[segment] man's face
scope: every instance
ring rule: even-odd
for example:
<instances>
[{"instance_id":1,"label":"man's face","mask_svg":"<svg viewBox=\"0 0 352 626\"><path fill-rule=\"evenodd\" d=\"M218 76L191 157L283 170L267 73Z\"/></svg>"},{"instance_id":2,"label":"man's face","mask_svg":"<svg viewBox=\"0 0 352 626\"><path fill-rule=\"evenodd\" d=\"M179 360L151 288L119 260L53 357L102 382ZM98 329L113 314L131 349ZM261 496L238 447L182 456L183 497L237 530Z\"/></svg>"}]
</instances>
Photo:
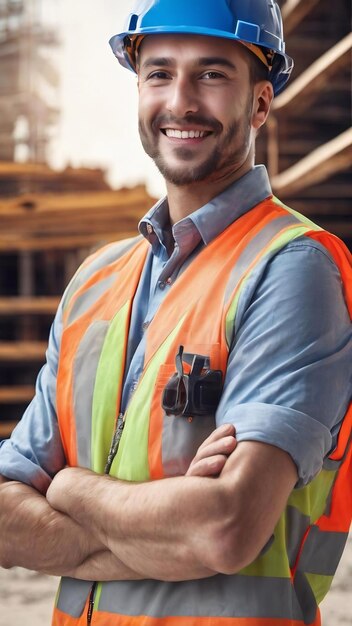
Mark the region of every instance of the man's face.
<instances>
[{"instance_id":1,"label":"man's face","mask_svg":"<svg viewBox=\"0 0 352 626\"><path fill-rule=\"evenodd\" d=\"M252 124L253 90L251 86L247 52L241 45L227 40L210 37L187 35L155 35L144 38L138 62L139 106L139 128L141 140L146 153L151 157L166 180L176 185L185 185L205 180L220 180L230 171L238 170L247 158L253 137Z\"/></svg>"}]
</instances>

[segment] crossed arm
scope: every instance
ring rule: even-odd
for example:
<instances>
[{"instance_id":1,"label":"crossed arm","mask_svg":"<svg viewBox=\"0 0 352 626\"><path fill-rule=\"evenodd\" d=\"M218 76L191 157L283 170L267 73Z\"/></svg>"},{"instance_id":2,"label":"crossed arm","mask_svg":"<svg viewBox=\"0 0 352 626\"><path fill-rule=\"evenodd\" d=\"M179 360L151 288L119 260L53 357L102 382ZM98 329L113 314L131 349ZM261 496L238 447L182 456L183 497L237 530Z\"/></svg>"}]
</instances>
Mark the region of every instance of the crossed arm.
<instances>
[{"instance_id":1,"label":"crossed arm","mask_svg":"<svg viewBox=\"0 0 352 626\"><path fill-rule=\"evenodd\" d=\"M270 537L297 478L296 468L289 455L275 447L256 442L242 442L236 447L233 426L222 427L215 431L200 448L185 477L172 478L148 483L127 483L78 468L67 468L58 473L48 490L46 499L20 483L5 483L0 486L0 523L2 530L0 544L0 563L4 566L20 565L45 572L91 580L154 578L162 580L181 580L207 577L219 572L234 573L254 559Z\"/></svg>"}]
</instances>

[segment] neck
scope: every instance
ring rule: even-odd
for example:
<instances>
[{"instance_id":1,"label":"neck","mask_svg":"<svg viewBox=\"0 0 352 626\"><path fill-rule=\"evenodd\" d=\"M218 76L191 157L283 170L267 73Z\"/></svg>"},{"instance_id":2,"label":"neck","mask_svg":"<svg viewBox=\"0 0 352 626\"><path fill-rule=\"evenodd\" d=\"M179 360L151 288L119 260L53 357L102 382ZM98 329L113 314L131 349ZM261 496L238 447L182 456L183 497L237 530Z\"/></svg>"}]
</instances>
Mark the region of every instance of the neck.
<instances>
[{"instance_id":1,"label":"neck","mask_svg":"<svg viewBox=\"0 0 352 626\"><path fill-rule=\"evenodd\" d=\"M223 172L221 177L215 179L196 182L188 185L178 186L166 181L168 203L171 225L176 223L206 204L234 182L246 174L254 165L254 159L248 159L237 169Z\"/></svg>"}]
</instances>

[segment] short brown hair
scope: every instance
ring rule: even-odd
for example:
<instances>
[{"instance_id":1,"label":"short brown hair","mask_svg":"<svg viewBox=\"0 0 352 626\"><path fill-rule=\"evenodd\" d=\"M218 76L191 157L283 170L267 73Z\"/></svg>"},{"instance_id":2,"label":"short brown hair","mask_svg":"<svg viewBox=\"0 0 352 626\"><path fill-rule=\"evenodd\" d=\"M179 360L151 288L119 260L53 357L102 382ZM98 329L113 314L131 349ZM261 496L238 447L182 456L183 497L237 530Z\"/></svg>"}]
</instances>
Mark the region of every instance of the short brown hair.
<instances>
[{"instance_id":1,"label":"short brown hair","mask_svg":"<svg viewBox=\"0 0 352 626\"><path fill-rule=\"evenodd\" d=\"M254 54L250 53L249 57L249 65L250 77L251 85L254 86L258 82L265 80L269 80L269 71L267 67Z\"/></svg>"}]
</instances>

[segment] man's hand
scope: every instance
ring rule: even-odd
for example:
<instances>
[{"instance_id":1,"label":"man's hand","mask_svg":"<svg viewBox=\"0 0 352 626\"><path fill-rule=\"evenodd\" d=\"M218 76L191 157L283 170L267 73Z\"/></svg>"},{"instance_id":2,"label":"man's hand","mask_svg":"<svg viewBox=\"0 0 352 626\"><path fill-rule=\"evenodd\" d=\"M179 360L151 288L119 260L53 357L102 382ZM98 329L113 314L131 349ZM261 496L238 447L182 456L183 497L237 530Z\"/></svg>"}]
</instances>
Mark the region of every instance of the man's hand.
<instances>
[{"instance_id":1,"label":"man's hand","mask_svg":"<svg viewBox=\"0 0 352 626\"><path fill-rule=\"evenodd\" d=\"M198 450L187 471L186 476L201 476L216 477L221 473L230 454L235 450L237 443L235 437L235 427L231 424L224 424L212 432L210 436L202 443Z\"/></svg>"},{"instance_id":2,"label":"man's hand","mask_svg":"<svg viewBox=\"0 0 352 626\"><path fill-rule=\"evenodd\" d=\"M236 441L234 437L235 429L230 423L217 428L203 443L199 448L187 472L186 476L213 477L220 475L228 457L236 447ZM144 578L132 570L119 559L109 550L103 550L90 556L78 566L67 573L70 577L88 580L127 580ZM80 479L88 478L91 473L84 470L66 469L58 474L47 492L47 499L54 508L67 512L72 510L69 504L71 489L76 481L80 482ZM208 571L204 574L211 575Z\"/></svg>"},{"instance_id":3,"label":"man's hand","mask_svg":"<svg viewBox=\"0 0 352 626\"><path fill-rule=\"evenodd\" d=\"M45 497L29 486L15 481L8 481L0 475L0 565L5 568L20 566L30 569L54 575L64 575L73 568L78 566L97 551L105 550L105 546L88 530L69 517L57 511L50 507Z\"/></svg>"}]
</instances>

